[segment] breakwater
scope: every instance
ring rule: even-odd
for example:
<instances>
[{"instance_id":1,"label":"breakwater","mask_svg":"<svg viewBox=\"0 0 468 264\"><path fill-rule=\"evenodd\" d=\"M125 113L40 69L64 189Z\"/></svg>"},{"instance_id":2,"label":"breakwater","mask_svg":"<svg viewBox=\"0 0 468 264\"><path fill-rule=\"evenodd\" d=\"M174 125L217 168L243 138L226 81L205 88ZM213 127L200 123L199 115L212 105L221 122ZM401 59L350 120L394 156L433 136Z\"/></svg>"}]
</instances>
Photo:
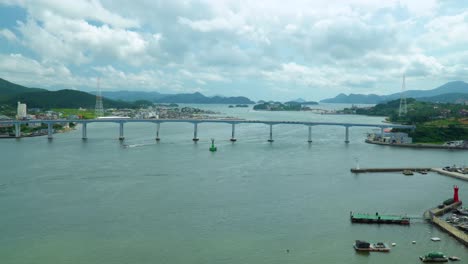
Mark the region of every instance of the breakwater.
<instances>
[{"instance_id":1,"label":"breakwater","mask_svg":"<svg viewBox=\"0 0 468 264\"><path fill-rule=\"evenodd\" d=\"M425 172L429 171L436 172L439 174L463 180L468 181L468 174L464 174L457 172L452 172L444 170L441 168L433 168L419 167L415 168L407 167L404 168L402 167L398 168L352 168L349 170L353 173L373 173L394 172L401 172L405 171L420 172Z\"/></svg>"},{"instance_id":2,"label":"breakwater","mask_svg":"<svg viewBox=\"0 0 468 264\"><path fill-rule=\"evenodd\" d=\"M363 173L382 172L402 172L406 170L415 171L417 172L422 171L428 171L432 169L430 168L423 168L419 167L421 168L361 168L351 168L351 172L356 173Z\"/></svg>"}]
</instances>

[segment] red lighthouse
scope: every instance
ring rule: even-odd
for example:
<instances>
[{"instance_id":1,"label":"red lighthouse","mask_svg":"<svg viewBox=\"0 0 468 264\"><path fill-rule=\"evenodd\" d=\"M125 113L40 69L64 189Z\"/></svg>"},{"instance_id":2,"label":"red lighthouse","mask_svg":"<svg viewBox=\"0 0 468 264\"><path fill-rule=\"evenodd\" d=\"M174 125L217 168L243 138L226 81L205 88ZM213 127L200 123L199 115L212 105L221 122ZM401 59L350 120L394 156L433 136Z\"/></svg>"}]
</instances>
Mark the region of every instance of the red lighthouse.
<instances>
[{"instance_id":1,"label":"red lighthouse","mask_svg":"<svg viewBox=\"0 0 468 264\"><path fill-rule=\"evenodd\" d=\"M458 186L456 185L454 185L454 194L453 199L455 203L458 202L459 202L458 190L459 190Z\"/></svg>"}]
</instances>

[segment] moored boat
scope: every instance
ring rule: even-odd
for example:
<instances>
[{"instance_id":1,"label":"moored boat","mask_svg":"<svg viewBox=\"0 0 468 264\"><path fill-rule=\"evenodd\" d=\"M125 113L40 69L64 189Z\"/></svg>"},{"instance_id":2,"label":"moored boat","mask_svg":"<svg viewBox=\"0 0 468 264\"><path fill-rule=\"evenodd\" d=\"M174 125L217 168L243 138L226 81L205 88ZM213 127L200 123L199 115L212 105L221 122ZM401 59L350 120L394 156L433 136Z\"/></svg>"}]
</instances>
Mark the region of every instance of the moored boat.
<instances>
[{"instance_id":1,"label":"moored boat","mask_svg":"<svg viewBox=\"0 0 468 264\"><path fill-rule=\"evenodd\" d=\"M448 258L441 252L431 252L424 256L420 256L420 260L423 262L447 262L448 260Z\"/></svg>"},{"instance_id":2,"label":"moored boat","mask_svg":"<svg viewBox=\"0 0 468 264\"><path fill-rule=\"evenodd\" d=\"M413 172L410 170L403 170L402 174L403 172L403 174L408 176L413 175Z\"/></svg>"}]
</instances>

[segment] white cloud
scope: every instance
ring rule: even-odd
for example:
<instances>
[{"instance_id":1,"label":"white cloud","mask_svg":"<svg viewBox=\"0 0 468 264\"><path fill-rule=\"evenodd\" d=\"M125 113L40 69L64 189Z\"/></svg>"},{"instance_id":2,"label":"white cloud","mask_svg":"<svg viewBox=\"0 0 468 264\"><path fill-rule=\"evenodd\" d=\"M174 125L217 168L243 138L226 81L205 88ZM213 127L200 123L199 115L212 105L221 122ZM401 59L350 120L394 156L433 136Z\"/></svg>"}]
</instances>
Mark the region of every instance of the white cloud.
<instances>
[{"instance_id":1,"label":"white cloud","mask_svg":"<svg viewBox=\"0 0 468 264\"><path fill-rule=\"evenodd\" d=\"M7 29L4 29L0 30L0 37L2 37L6 39L11 42L13 42L17 41L17 38L15 34L11 31Z\"/></svg>"},{"instance_id":2,"label":"white cloud","mask_svg":"<svg viewBox=\"0 0 468 264\"><path fill-rule=\"evenodd\" d=\"M38 22L32 19L28 19L26 23L20 22L19 29L23 36L23 43L39 55L45 58L58 60L73 64L80 64L93 62L96 60L119 60L124 61L133 65L140 65L153 59L147 53L148 48L152 45L157 45L162 35L158 34L144 36L137 32L125 29L113 28L106 25L98 26L94 26L83 20L74 20L58 16L51 13L44 16L46 20Z\"/></svg>"},{"instance_id":3,"label":"white cloud","mask_svg":"<svg viewBox=\"0 0 468 264\"><path fill-rule=\"evenodd\" d=\"M18 5L26 8L35 19L40 20L45 20L51 12L57 15L71 19L84 20L84 19L97 21L117 27L126 28L139 27L139 22L134 19L125 18L103 7L99 0L75 0L71 1L55 0L8 0L4 3L12 5Z\"/></svg>"},{"instance_id":4,"label":"white cloud","mask_svg":"<svg viewBox=\"0 0 468 264\"><path fill-rule=\"evenodd\" d=\"M4 3L25 7L28 16L15 27L5 27L0 22L0 38L21 45L15 53L33 54L34 59L23 56L23 60L30 59L28 69L43 69L35 74L46 77L48 69L57 72L60 64L71 70L69 77L57 79L75 85L89 84L89 79L101 75L103 86L107 89L161 89L178 92L200 90L213 94L234 92L254 97L268 95L272 90L280 99L289 92L299 95L319 97L331 96L338 91L391 93L398 91L402 73L406 72L409 80L427 85L429 78L439 84L448 79L462 79L467 77L468 56L464 52L468 41L468 5L449 8L450 3L433 0L386 0L380 1L352 0L344 2L340 0L315 1L299 0L280 1L276 0L243 1L233 0L183 0L161 1L87 0L68 1L50 0L3 0ZM42 86L50 80L40 76L36 82ZM0 47L0 54L11 52Z\"/></svg>"}]
</instances>

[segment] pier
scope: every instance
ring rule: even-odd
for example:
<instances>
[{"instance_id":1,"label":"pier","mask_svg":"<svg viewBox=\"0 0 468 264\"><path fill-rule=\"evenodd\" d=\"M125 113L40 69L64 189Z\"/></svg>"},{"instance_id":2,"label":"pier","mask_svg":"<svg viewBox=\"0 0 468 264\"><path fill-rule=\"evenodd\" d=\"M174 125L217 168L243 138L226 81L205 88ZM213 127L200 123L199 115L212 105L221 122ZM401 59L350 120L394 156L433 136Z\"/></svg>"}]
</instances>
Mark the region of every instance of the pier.
<instances>
[{"instance_id":1,"label":"pier","mask_svg":"<svg viewBox=\"0 0 468 264\"><path fill-rule=\"evenodd\" d=\"M15 125L15 138L21 138L21 125L30 124L47 124L48 128L48 138L53 139L53 124L71 123L82 124L82 139L87 139L87 125L90 123L115 123L119 124L119 140L124 140L124 125L131 123L151 123L156 124L156 136L155 140L160 141L160 126L164 123L192 123L194 127L192 140L195 142L199 140L198 135L198 125L204 123L221 123L230 124L232 131L230 141L234 142L237 141L235 134L235 126L239 124L264 124L269 126L269 136L267 139L268 142L274 142L273 133L273 127L276 125L300 125L307 126L308 130L308 135L307 142L312 143L312 126L341 126L345 128L344 133L344 143L350 143L349 130L352 127L370 127L383 129L388 128L415 129L415 126L406 125L390 124L343 123L335 122L319 122L297 121L274 121L252 120L228 119L140 119L118 118L105 118L101 119L78 119L68 120L64 119L52 120L14 120L0 121L0 125Z\"/></svg>"}]
</instances>

